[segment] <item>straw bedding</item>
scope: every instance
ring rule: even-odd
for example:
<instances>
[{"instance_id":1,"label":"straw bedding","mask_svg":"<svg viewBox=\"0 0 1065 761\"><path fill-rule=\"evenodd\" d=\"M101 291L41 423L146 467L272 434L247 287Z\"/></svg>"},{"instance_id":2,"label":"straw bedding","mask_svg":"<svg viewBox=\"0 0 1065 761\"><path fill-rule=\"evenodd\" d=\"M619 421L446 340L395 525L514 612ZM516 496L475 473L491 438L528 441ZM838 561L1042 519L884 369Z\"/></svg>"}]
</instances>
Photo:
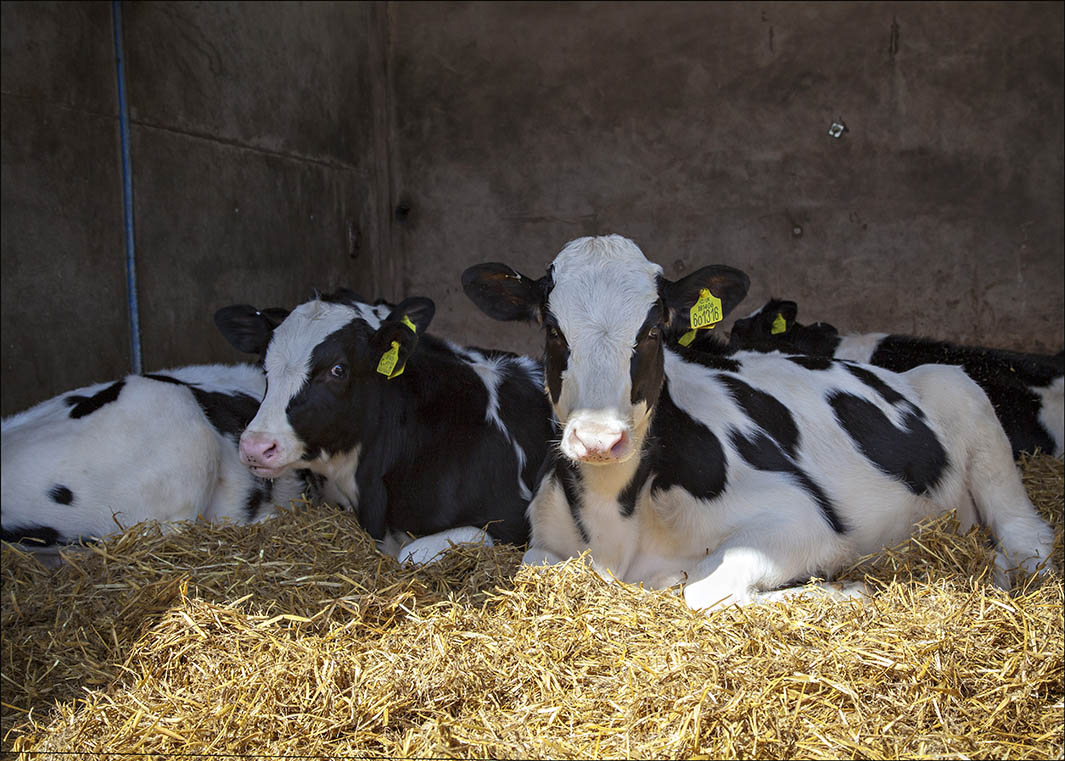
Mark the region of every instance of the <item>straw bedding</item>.
<instances>
[{"instance_id":1,"label":"straw bedding","mask_svg":"<svg viewBox=\"0 0 1065 761\"><path fill-rule=\"evenodd\" d=\"M1063 588L1060 575L1007 594L990 586L991 558L984 532L954 535L949 517L922 526L914 540L865 560L844 575L867 580L876 593L871 601L842 603L813 599L725 609L704 616L687 610L676 592L651 592L601 579L577 561L547 569L521 568L515 547L454 549L436 566L409 570L380 555L350 515L303 506L256 527L193 525L167 536L150 526L136 527L50 571L11 547L2 549L2 622L3 748L37 758L68 750L103 753L448 757L860 757L1061 758L1063 753ZM1029 494L1057 530L1056 568L1062 565L1063 467L1045 455L1022 462Z\"/></svg>"}]
</instances>

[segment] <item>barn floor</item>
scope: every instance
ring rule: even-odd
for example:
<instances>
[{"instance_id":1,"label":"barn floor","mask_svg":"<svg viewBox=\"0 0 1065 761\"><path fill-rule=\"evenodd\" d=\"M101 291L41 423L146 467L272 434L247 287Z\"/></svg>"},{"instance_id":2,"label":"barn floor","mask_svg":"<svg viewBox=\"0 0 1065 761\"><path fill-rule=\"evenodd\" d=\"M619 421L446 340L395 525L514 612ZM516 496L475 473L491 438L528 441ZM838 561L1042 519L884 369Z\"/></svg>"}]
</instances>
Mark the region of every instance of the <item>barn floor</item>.
<instances>
[{"instance_id":1,"label":"barn floor","mask_svg":"<svg viewBox=\"0 0 1065 761\"><path fill-rule=\"evenodd\" d=\"M914 540L853 567L845 578L867 579L876 592L873 601L837 603L813 599L694 614L677 595L604 582L578 562L547 569L521 568L516 548L456 549L434 568L407 569L380 555L349 515L299 508L263 525L244 527L195 525L166 537L151 528L113 538L52 572L10 546L2 548L2 698L3 751L105 752L437 757L1061 758L1065 749L1063 586L1060 575L1008 595L989 585L990 557L982 532L956 537L945 520L925 525ZM1052 457L1035 457L1022 463L1030 495L1057 530L1055 561L1062 568L1063 465Z\"/></svg>"}]
</instances>

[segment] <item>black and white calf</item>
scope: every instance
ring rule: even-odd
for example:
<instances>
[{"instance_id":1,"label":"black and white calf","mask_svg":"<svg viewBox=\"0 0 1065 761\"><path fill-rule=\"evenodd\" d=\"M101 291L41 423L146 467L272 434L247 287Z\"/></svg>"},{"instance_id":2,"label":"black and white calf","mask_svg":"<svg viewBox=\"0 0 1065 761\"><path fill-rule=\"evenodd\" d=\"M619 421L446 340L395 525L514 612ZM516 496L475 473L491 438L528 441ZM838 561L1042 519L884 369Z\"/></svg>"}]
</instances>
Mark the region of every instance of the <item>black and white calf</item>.
<instances>
[{"instance_id":1,"label":"black and white calf","mask_svg":"<svg viewBox=\"0 0 1065 761\"><path fill-rule=\"evenodd\" d=\"M918 518L957 507L961 522L985 521L998 541L999 580L1007 582L1006 569L1035 570L1050 555L1053 535L1027 498L1005 437L983 392L958 368L932 364L901 374L855 363L751 352L725 353L676 350L664 344L662 334L671 323L720 320L745 296L749 281L742 271L711 265L673 283L627 238L611 236L573 240L554 260L546 276L535 281L500 263L476 265L463 273L464 290L481 309L497 320L540 320L546 330L546 383L560 426L559 456L545 470L529 509L532 536L525 562L557 561L589 549L594 563L622 580L661 588L686 580L685 599L692 608L707 608L721 601L744 602L794 581L831 574L853 559L905 538Z\"/></svg>"},{"instance_id":2,"label":"black and white calf","mask_svg":"<svg viewBox=\"0 0 1065 761\"><path fill-rule=\"evenodd\" d=\"M363 304L351 292L343 291L299 305L275 328L251 306L225 307L215 316L219 328L239 350L264 354L269 391L241 439L241 457L257 476L276 477L297 466L326 475L350 507L356 507L361 525L390 552L397 552L396 539L405 532L428 536L404 548L400 559L427 560L453 542L473 541L485 535L504 542L525 543L529 529L525 514L535 476L545 456L552 431L550 406L543 397L542 369L536 361L507 353L464 348L425 333L435 311L431 299L411 297L397 306Z\"/></svg>"},{"instance_id":3,"label":"black and white calf","mask_svg":"<svg viewBox=\"0 0 1065 761\"><path fill-rule=\"evenodd\" d=\"M773 299L756 312L734 323L729 346L740 349L802 353L872 364L898 372L933 363L960 366L985 391L1011 443L1015 459L1022 452L1042 451L1060 457L1065 451L1065 354L1051 356L956 344L914 336L879 333L839 335L835 328L825 323L804 325L796 321L797 305L792 301Z\"/></svg>"},{"instance_id":4,"label":"black and white calf","mask_svg":"<svg viewBox=\"0 0 1065 761\"><path fill-rule=\"evenodd\" d=\"M186 367L85 387L53 398L2 421L2 539L37 550L102 537L149 518L161 522L227 518L237 522L259 521L273 514L275 504L287 505L308 487L295 472L273 481L254 476L240 463L237 440L244 427L254 415L265 390L265 375L252 365L205 365Z\"/></svg>"}]
</instances>

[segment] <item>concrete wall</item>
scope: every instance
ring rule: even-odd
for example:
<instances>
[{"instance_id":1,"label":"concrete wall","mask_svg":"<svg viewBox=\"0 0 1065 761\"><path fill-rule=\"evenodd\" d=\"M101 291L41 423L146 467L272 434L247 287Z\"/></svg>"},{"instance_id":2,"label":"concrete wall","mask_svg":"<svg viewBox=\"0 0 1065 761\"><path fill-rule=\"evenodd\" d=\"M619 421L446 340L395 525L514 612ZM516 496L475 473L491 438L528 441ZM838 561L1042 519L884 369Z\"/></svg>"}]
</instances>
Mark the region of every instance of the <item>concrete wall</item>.
<instances>
[{"instance_id":1,"label":"concrete wall","mask_svg":"<svg viewBox=\"0 0 1065 761\"><path fill-rule=\"evenodd\" d=\"M345 285L371 294L382 289L381 228L376 184L388 177L376 163L385 136L375 116L384 81L385 6L345 3L162 3L124 3L121 8L129 105L137 279L144 369L242 358L218 334L211 317L218 307L236 302L267 306L295 305L313 292ZM131 370L112 3L3 4L3 409L4 415L74 386L119 376Z\"/></svg>"},{"instance_id":2,"label":"concrete wall","mask_svg":"<svg viewBox=\"0 0 1065 761\"><path fill-rule=\"evenodd\" d=\"M0 340L2 347L2 407L4 415L74 385L126 374L130 367L127 321L115 74L110 5L102 3L4 3L0 5L2 56L0 69L0 201L2 207L0 281Z\"/></svg>"},{"instance_id":3,"label":"concrete wall","mask_svg":"<svg viewBox=\"0 0 1065 761\"><path fill-rule=\"evenodd\" d=\"M430 295L438 303L435 331L461 341L539 352L539 337L528 327L494 323L473 310L458 286L462 268L479 261L503 259L536 276L568 239L613 231L632 236L674 278L712 261L742 267L754 281L743 315L772 295L797 299L801 318L829 320L844 330L904 331L1024 349L1058 351L1063 345L1063 88L1063 5L1059 3L924 4L530 3L156 3L123 3L134 190L135 238L145 368L239 358L215 332L210 315L224 304L293 305L310 292L343 284L374 296ZM66 389L128 372L129 356L112 4L77 2L2 5L2 405L4 415ZM826 133L837 118L849 128L838 141Z\"/></svg>"},{"instance_id":4,"label":"concrete wall","mask_svg":"<svg viewBox=\"0 0 1065 761\"><path fill-rule=\"evenodd\" d=\"M536 277L568 239L615 231L630 236L674 278L707 263L731 263L752 275L752 291L737 311L747 315L773 294L798 301L801 318L829 320L843 330L904 331L1001 346L1059 351L1063 341L1063 4L789 3L460 4L402 3L394 6L394 91L399 164L398 195L409 212L399 228L405 291L431 294L438 302L437 329L483 343L504 343L536 352L541 346L525 326L505 326L473 314L457 282L463 267L481 260L503 260ZM836 141L826 131L840 117L849 129Z\"/></svg>"}]
</instances>

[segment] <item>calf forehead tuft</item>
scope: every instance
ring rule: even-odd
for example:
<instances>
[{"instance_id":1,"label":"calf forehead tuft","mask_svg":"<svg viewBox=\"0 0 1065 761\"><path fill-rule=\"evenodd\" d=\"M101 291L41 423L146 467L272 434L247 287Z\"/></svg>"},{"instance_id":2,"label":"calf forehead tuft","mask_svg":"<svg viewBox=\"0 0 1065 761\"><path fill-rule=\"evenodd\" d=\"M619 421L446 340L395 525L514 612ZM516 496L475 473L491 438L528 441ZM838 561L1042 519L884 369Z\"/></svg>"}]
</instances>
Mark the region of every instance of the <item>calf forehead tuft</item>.
<instances>
[{"instance_id":1,"label":"calf forehead tuft","mask_svg":"<svg viewBox=\"0 0 1065 761\"><path fill-rule=\"evenodd\" d=\"M600 339L612 334L631 342L647 315L647 311L658 298L658 279L662 271L660 266L647 260L635 242L618 235L577 239L571 242L561 251L552 264L553 287L548 300L548 306L572 340L571 332L579 326L591 333L590 338Z\"/></svg>"},{"instance_id":2,"label":"calf forehead tuft","mask_svg":"<svg viewBox=\"0 0 1065 761\"><path fill-rule=\"evenodd\" d=\"M301 305L291 312L275 330L265 358L265 367L272 383L275 375L299 373L304 376L308 371L313 350L330 335L356 319L364 319L363 314L355 307L350 305L314 300Z\"/></svg>"}]
</instances>

